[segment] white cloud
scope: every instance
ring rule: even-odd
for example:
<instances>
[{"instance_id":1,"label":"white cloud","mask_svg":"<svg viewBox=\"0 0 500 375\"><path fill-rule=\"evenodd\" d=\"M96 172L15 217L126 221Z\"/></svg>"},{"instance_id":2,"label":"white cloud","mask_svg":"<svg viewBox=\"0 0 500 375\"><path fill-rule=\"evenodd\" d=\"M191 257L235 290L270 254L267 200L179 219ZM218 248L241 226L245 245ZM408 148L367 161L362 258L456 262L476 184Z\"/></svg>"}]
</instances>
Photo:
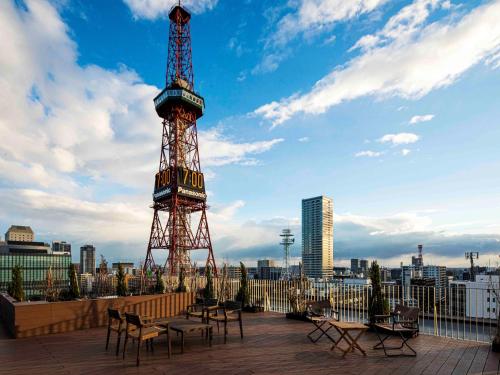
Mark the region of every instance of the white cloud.
<instances>
[{"instance_id":1,"label":"white cloud","mask_svg":"<svg viewBox=\"0 0 500 375\"><path fill-rule=\"evenodd\" d=\"M353 0L349 1L341 0L301 0L297 2L291 2L288 4L294 7L294 11L286 14L277 22L277 30L272 34L268 43L274 45L282 46L300 34L314 34L330 30L333 25L338 22L355 18L362 14L371 12L381 5L387 2L387 0Z\"/></svg>"},{"instance_id":2,"label":"white cloud","mask_svg":"<svg viewBox=\"0 0 500 375\"><path fill-rule=\"evenodd\" d=\"M382 137L378 140L378 142L383 143L391 143L395 145L409 144L417 142L420 138L418 135L411 133L399 133L397 134L387 134Z\"/></svg>"},{"instance_id":3,"label":"white cloud","mask_svg":"<svg viewBox=\"0 0 500 375\"><path fill-rule=\"evenodd\" d=\"M161 17L167 17L171 7L177 4L179 0L123 0L130 9L135 18L143 18L152 20ZM201 13L214 8L217 4L218 0L184 0L181 4L194 13Z\"/></svg>"},{"instance_id":4,"label":"white cloud","mask_svg":"<svg viewBox=\"0 0 500 375\"><path fill-rule=\"evenodd\" d=\"M376 46L386 44L397 39L407 38L413 34L419 31L423 23L427 20L431 11L437 8L439 4L443 2L442 0L414 0L412 3L404 7L396 14L390 18L382 30L373 35L366 35L359 39L353 47L351 47L350 51L357 49L368 50Z\"/></svg>"},{"instance_id":5,"label":"white cloud","mask_svg":"<svg viewBox=\"0 0 500 375\"><path fill-rule=\"evenodd\" d=\"M235 163L250 165L256 160L248 155L254 155L262 153L269 150L274 146L282 142L282 138L273 139L268 141L263 141L247 143L234 143L223 136L220 128L212 128L210 130L199 132L199 136L200 152L203 156L201 161L203 166L218 166Z\"/></svg>"},{"instance_id":6,"label":"white cloud","mask_svg":"<svg viewBox=\"0 0 500 375\"><path fill-rule=\"evenodd\" d=\"M404 156L406 156L410 154L411 150L409 149L402 149L401 151L401 155Z\"/></svg>"},{"instance_id":7,"label":"white cloud","mask_svg":"<svg viewBox=\"0 0 500 375\"><path fill-rule=\"evenodd\" d=\"M307 137L302 137L298 139L298 141L303 143L308 142L309 142L310 138L309 140L309 137L305 136Z\"/></svg>"},{"instance_id":8,"label":"white cloud","mask_svg":"<svg viewBox=\"0 0 500 375\"><path fill-rule=\"evenodd\" d=\"M469 69L480 62L485 62L500 51L500 1L496 0L477 7L462 17L450 17L424 26L421 16L408 25L408 16L400 18L400 24L390 20L386 23L387 30L382 33L385 39L380 43L372 43L373 47L351 60L346 64L336 68L329 74L317 82L309 92L301 95L296 95L266 104L256 109L255 113L271 121L275 127L299 113L319 114L340 103L369 95L383 98L398 96L407 99L417 99L436 89L450 85Z\"/></svg>"},{"instance_id":9,"label":"white cloud","mask_svg":"<svg viewBox=\"0 0 500 375\"><path fill-rule=\"evenodd\" d=\"M68 34L68 29L54 7L48 2L28 0L25 7L16 7L15 2L0 1L0 112L0 169L2 210L0 216L3 222L29 221L42 232L57 231L57 236L82 239L91 237L103 241L135 240L141 243L146 241L151 215L149 207L155 170L158 165L161 136L161 121L155 113L152 100L159 91L157 87L144 83L136 73L123 66L113 71L90 64L82 67L77 64L77 47ZM283 139L249 142L236 142L218 128L199 131L201 166L215 166L233 163L248 164L257 163L256 155L266 152Z\"/></svg>"},{"instance_id":10,"label":"white cloud","mask_svg":"<svg viewBox=\"0 0 500 375\"><path fill-rule=\"evenodd\" d=\"M314 36L331 31L334 25L339 22L353 19L363 14L371 12L388 1L386 0L300 0L298 1L291 1L287 4L290 10L281 17L276 16L281 7L273 8L271 20L272 24L276 26L274 30L266 40L264 48L265 53L262 60L252 71L253 74L258 74L271 72L277 69L280 63L291 55L291 50L287 47L288 43L302 34L307 40ZM333 43L336 39L335 35L329 35L324 42L325 45Z\"/></svg>"},{"instance_id":11,"label":"white cloud","mask_svg":"<svg viewBox=\"0 0 500 375\"><path fill-rule=\"evenodd\" d=\"M371 157L369 158L379 157L384 153L380 152L377 152L369 150L365 150L365 151L356 152L355 157Z\"/></svg>"},{"instance_id":12,"label":"white cloud","mask_svg":"<svg viewBox=\"0 0 500 375\"><path fill-rule=\"evenodd\" d=\"M432 114L428 114L426 115L416 115L411 118L409 122L411 124L416 124L418 123L431 121L431 120L436 116Z\"/></svg>"}]
</instances>

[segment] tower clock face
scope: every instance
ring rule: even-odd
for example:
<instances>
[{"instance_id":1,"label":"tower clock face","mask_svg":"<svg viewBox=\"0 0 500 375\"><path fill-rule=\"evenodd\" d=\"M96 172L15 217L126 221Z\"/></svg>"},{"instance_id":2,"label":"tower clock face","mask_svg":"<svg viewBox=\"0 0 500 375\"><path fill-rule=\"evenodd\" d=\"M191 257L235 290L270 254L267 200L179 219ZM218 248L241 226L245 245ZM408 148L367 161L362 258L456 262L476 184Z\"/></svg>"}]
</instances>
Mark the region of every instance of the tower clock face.
<instances>
[{"instance_id":1,"label":"tower clock face","mask_svg":"<svg viewBox=\"0 0 500 375\"><path fill-rule=\"evenodd\" d=\"M155 177L155 187L153 197L156 202L169 196L176 191L180 195L204 201L206 200L204 177L203 173L182 167L177 167L177 172L175 176L173 172L175 168L169 167L168 169L158 172Z\"/></svg>"}]
</instances>

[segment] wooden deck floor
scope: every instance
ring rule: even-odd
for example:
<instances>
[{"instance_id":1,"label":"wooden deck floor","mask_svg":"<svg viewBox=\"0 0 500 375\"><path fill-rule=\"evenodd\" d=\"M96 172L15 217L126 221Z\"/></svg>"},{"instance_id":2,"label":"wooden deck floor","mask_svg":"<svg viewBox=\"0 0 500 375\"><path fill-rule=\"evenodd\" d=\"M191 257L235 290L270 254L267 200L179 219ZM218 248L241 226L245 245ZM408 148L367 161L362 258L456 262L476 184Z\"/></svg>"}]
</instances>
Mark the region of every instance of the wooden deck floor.
<instances>
[{"instance_id":1,"label":"wooden deck floor","mask_svg":"<svg viewBox=\"0 0 500 375\"><path fill-rule=\"evenodd\" d=\"M412 341L419 355L415 358L402 357L385 359L382 352L370 349L375 341L375 336L368 332L359 342L367 349L368 356L350 353L343 360L339 351L330 352L330 342L324 339L313 345L305 336L312 326L308 323L287 320L280 314L244 314L244 340L239 339L237 326L231 326L228 343L224 345L222 335L218 335L216 328L212 349L198 336L189 337L186 342L186 353L180 354L179 340L173 339L173 358L168 360L164 337L155 342L155 353L148 352L143 347L141 367L136 368L134 350L130 345L126 360L114 356L114 344L108 353L104 351L105 328L14 340L0 333L0 374L7 374L130 374L220 374L389 374L498 374L500 356L489 351L489 345L421 335Z\"/></svg>"}]
</instances>

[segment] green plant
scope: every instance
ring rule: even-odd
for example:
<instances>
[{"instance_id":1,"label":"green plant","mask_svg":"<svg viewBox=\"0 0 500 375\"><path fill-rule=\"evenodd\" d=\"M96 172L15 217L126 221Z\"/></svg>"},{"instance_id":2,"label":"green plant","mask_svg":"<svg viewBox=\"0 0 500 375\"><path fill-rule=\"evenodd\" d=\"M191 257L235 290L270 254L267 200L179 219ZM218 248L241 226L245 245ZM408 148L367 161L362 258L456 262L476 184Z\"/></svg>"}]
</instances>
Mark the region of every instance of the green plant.
<instances>
[{"instance_id":1,"label":"green plant","mask_svg":"<svg viewBox=\"0 0 500 375\"><path fill-rule=\"evenodd\" d=\"M126 296L128 293L128 289L126 279L126 277L123 266L121 263L118 266L117 279L117 283L116 292L118 296Z\"/></svg>"},{"instance_id":2,"label":"green plant","mask_svg":"<svg viewBox=\"0 0 500 375\"><path fill-rule=\"evenodd\" d=\"M203 297L206 299L213 299L214 297L214 287L211 267L208 265L206 269L206 285L204 291Z\"/></svg>"},{"instance_id":3,"label":"green plant","mask_svg":"<svg viewBox=\"0 0 500 375\"><path fill-rule=\"evenodd\" d=\"M368 312L370 324L376 323L376 315L387 315L389 312L389 304L384 295L381 285L380 268L377 261L373 261L369 270L369 276L371 280L372 290L369 299Z\"/></svg>"},{"instance_id":4,"label":"green plant","mask_svg":"<svg viewBox=\"0 0 500 375\"><path fill-rule=\"evenodd\" d=\"M12 280L8 288L8 294L15 299L20 302L25 299L25 295L23 286L22 269L20 266L17 265L12 268Z\"/></svg>"},{"instance_id":5,"label":"green plant","mask_svg":"<svg viewBox=\"0 0 500 375\"><path fill-rule=\"evenodd\" d=\"M180 270L179 274L178 285L176 289L176 292L186 292L185 277L185 272L184 267L181 267Z\"/></svg>"},{"instance_id":6,"label":"green plant","mask_svg":"<svg viewBox=\"0 0 500 375\"><path fill-rule=\"evenodd\" d=\"M75 299L80 298L80 291L78 283L76 268L75 264L71 263L69 267L68 274L70 282L70 286L68 296L71 299Z\"/></svg>"},{"instance_id":7,"label":"green plant","mask_svg":"<svg viewBox=\"0 0 500 375\"><path fill-rule=\"evenodd\" d=\"M155 273L156 274L156 278L155 293L164 293L165 289L165 286L160 269L157 269Z\"/></svg>"},{"instance_id":8,"label":"green plant","mask_svg":"<svg viewBox=\"0 0 500 375\"><path fill-rule=\"evenodd\" d=\"M241 272L240 285L236 298L237 301L241 302L243 308L244 307L249 305L249 292L248 288L247 271L245 266L241 261L240 263L240 268Z\"/></svg>"}]
</instances>

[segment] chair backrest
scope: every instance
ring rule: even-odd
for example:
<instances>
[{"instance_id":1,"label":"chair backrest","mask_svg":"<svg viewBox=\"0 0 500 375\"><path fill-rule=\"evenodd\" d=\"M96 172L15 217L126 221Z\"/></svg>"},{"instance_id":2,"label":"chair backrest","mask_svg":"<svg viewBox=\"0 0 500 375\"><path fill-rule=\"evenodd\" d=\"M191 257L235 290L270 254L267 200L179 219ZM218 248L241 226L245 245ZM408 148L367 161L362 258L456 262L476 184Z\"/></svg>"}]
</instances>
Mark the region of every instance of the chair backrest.
<instances>
[{"instance_id":1,"label":"chair backrest","mask_svg":"<svg viewBox=\"0 0 500 375\"><path fill-rule=\"evenodd\" d=\"M418 319L419 311L420 311L418 307L411 307L401 304L397 304L395 307L394 312L398 314L402 319L406 320L410 320L417 321Z\"/></svg>"},{"instance_id":2,"label":"chair backrest","mask_svg":"<svg viewBox=\"0 0 500 375\"><path fill-rule=\"evenodd\" d=\"M223 307L227 310L233 311L236 310L241 310L242 308L242 303L238 301L226 301L223 303Z\"/></svg>"},{"instance_id":3,"label":"chair backrest","mask_svg":"<svg viewBox=\"0 0 500 375\"><path fill-rule=\"evenodd\" d=\"M143 325L142 321L139 315L130 313L125 313L125 316L127 324L131 324L136 326L140 328L140 327L144 326Z\"/></svg>"},{"instance_id":4,"label":"chair backrest","mask_svg":"<svg viewBox=\"0 0 500 375\"><path fill-rule=\"evenodd\" d=\"M119 310L115 309L108 308L108 317L111 319L122 320L122 318L121 314Z\"/></svg>"},{"instance_id":5,"label":"chair backrest","mask_svg":"<svg viewBox=\"0 0 500 375\"><path fill-rule=\"evenodd\" d=\"M216 306L218 303L218 299L216 298L208 298L210 299L205 299L203 303L204 305L208 307L211 306Z\"/></svg>"},{"instance_id":6,"label":"chair backrest","mask_svg":"<svg viewBox=\"0 0 500 375\"><path fill-rule=\"evenodd\" d=\"M319 301L310 301L306 303L307 309L307 315L324 316L330 313L332 308L330 300L323 300Z\"/></svg>"}]
</instances>

